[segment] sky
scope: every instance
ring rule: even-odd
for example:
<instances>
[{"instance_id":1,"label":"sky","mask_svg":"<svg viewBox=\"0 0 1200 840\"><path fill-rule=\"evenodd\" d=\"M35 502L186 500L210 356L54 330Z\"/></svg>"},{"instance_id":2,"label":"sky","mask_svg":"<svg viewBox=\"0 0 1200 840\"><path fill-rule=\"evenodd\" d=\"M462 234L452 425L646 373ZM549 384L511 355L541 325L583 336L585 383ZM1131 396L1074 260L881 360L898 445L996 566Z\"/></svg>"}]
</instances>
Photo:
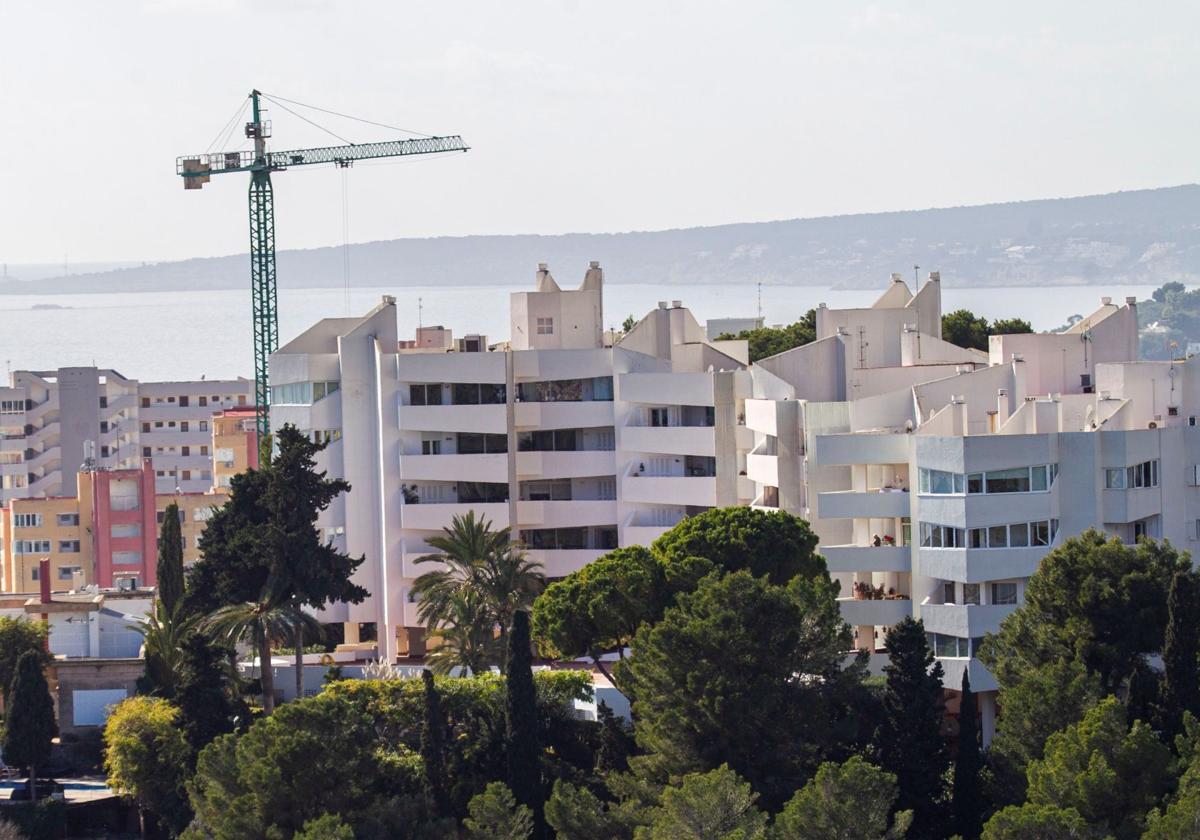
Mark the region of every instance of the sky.
<instances>
[{"instance_id":1,"label":"sky","mask_svg":"<svg viewBox=\"0 0 1200 840\"><path fill-rule=\"evenodd\" d=\"M175 157L205 151L252 89L428 134L462 134L470 153L336 168L313 167L274 175L279 249L342 244L344 215L351 241L476 234L619 232L1089 194L1197 182L1200 117L1193 94L1200 82L1200 3L1180 2L885 3L725 0L521 0L439 3L303 0L2 0L0 15L0 263L151 261L240 253L247 249L246 175L220 175L199 191L183 191ZM338 141L273 106L273 149L299 148ZM355 142L404 137L389 130L306 111L325 127Z\"/></svg>"}]
</instances>

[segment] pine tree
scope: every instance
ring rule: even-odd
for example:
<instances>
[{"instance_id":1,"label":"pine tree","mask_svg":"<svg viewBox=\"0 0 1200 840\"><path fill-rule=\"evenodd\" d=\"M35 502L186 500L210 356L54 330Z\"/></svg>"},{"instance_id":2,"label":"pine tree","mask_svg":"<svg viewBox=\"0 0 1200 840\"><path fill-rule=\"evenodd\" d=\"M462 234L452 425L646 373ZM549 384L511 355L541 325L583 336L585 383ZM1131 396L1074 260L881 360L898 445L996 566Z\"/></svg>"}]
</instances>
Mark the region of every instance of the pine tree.
<instances>
[{"instance_id":1,"label":"pine tree","mask_svg":"<svg viewBox=\"0 0 1200 840\"><path fill-rule=\"evenodd\" d=\"M1200 714L1200 677L1197 670L1200 653L1200 582L1195 573L1178 572L1173 576L1168 593L1168 617L1163 650L1164 671L1161 682L1160 697L1161 725L1168 742L1181 731L1184 711Z\"/></svg>"},{"instance_id":2,"label":"pine tree","mask_svg":"<svg viewBox=\"0 0 1200 840\"><path fill-rule=\"evenodd\" d=\"M179 518L179 509L177 503L170 503L164 511L160 535L158 543L157 582L158 598L164 605L168 614L173 614L184 597L184 574L182 541Z\"/></svg>"},{"instance_id":3,"label":"pine tree","mask_svg":"<svg viewBox=\"0 0 1200 840\"><path fill-rule=\"evenodd\" d=\"M541 776L536 697L532 673L532 659L529 614L524 610L514 613L512 627L508 636L508 669L506 677L507 766L509 786L518 803L528 806L533 811L535 824L534 838L544 837L544 793Z\"/></svg>"},{"instance_id":4,"label":"pine tree","mask_svg":"<svg viewBox=\"0 0 1200 840\"><path fill-rule=\"evenodd\" d=\"M982 759L978 735L976 699L970 687L968 671L964 669L962 678L959 723L959 734L953 781L953 812L957 831L966 840L974 840L979 837L982 827L983 802L980 773L982 766Z\"/></svg>"},{"instance_id":5,"label":"pine tree","mask_svg":"<svg viewBox=\"0 0 1200 840\"><path fill-rule=\"evenodd\" d=\"M36 801L36 783L37 767L49 758L52 740L56 731L54 708L40 658L35 652L27 652L21 656L9 694L9 706L5 725L2 749L6 761L13 766L28 768L31 801Z\"/></svg>"},{"instance_id":6,"label":"pine tree","mask_svg":"<svg viewBox=\"0 0 1200 840\"><path fill-rule=\"evenodd\" d=\"M628 760L631 749L631 736L623 721L617 718L608 704L601 700L598 705L598 721L600 725L599 744L596 751L595 768L598 773L625 772L628 768Z\"/></svg>"},{"instance_id":7,"label":"pine tree","mask_svg":"<svg viewBox=\"0 0 1200 840\"><path fill-rule=\"evenodd\" d=\"M913 832L918 837L939 836L943 828L944 775L948 764L946 747L940 731L943 716L942 667L935 659L927 643L923 624L908 617L893 627L886 637L890 663L885 669L886 683L883 700L885 718L881 733L880 754L882 769L897 775L899 794L896 806L897 810L912 810L914 815Z\"/></svg>"},{"instance_id":8,"label":"pine tree","mask_svg":"<svg viewBox=\"0 0 1200 840\"><path fill-rule=\"evenodd\" d=\"M424 724L421 734L420 751L423 763L429 797L438 816L444 817L450 815L449 785L446 772L445 759L448 724L432 672L424 669L422 675L424 690Z\"/></svg>"}]
</instances>

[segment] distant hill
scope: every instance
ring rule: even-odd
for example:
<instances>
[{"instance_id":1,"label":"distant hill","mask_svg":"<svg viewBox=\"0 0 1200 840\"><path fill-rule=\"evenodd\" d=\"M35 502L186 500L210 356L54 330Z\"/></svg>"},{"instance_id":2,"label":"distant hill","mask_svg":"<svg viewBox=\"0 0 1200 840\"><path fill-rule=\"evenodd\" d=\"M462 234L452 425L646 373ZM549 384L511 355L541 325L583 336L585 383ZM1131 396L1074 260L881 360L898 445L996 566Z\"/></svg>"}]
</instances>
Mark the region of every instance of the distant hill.
<instances>
[{"instance_id":1,"label":"distant hill","mask_svg":"<svg viewBox=\"0 0 1200 840\"><path fill-rule=\"evenodd\" d=\"M915 263L927 270L940 270L947 286L1038 286L1052 284L1125 284L1200 283L1200 185L1183 186L1102 195L952 208L842 216L659 231L600 234L477 236L390 240L352 245L353 285L368 286L512 284L544 260L563 277L581 276L588 260L600 260L611 283L742 284L754 283L874 288L892 270L907 273ZM29 282L0 282L0 293L43 293L240 288L248 283L247 255L242 255L133 266ZM285 288L340 286L343 256L339 247L279 252L279 284Z\"/></svg>"}]
</instances>

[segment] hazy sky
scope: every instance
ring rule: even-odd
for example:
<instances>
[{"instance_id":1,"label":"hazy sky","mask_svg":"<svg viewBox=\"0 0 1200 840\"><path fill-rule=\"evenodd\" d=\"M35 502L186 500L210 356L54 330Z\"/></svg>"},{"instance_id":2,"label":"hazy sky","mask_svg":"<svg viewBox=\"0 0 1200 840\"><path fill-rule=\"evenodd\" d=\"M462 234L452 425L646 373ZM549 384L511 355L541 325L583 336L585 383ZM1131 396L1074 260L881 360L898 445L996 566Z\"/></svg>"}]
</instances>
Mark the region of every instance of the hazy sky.
<instances>
[{"instance_id":1,"label":"hazy sky","mask_svg":"<svg viewBox=\"0 0 1200 840\"><path fill-rule=\"evenodd\" d=\"M502 2L325 2L321 0L1 1L0 8L0 262L169 259L243 252L247 241L246 175L219 176L202 190L185 192L174 171L176 155L204 151L251 88L433 134L460 133L474 148L467 154L356 167L347 174L352 241L435 235L635 230L1074 195L1197 181L1200 3L1089 2L921 3L506 0ZM305 248L342 242L342 174L315 168L275 175L279 248ZM324 144L330 139L285 112L273 110L276 149ZM382 129L322 117L333 130L356 141L394 137Z\"/></svg>"}]
</instances>

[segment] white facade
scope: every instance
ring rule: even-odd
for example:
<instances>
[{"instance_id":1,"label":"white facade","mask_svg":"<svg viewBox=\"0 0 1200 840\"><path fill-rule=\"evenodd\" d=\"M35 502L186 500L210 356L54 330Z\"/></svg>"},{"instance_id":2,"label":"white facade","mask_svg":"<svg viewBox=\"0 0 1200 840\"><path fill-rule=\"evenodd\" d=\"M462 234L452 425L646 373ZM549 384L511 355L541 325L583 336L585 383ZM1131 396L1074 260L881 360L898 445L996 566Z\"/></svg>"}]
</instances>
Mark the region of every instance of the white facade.
<instances>
[{"instance_id":1,"label":"white facade","mask_svg":"<svg viewBox=\"0 0 1200 840\"><path fill-rule=\"evenodd\" d=\"M211 418L222 409L246 404L252 397L252 383L247 380L140 383L112 370L90 368L63 368L56 371L13 371L9 387L0 387L0 506L14 498L43 497L75 492L75 476L85 459L85 442L92 442L97 466L111 469L140 468L144 457L152 460L159 492L204 492L212 487Z\"/></svg>"},{"instance_id":2,"label":"white facade","mask_svg":"<svg viewBox=\"0 0 1200 840\"><path fill-rule=\"evenodd\" d=\"M660 304L612 347L604 341L601 268L592 263L579 290L561 290L545 265L539 267L534 291L513 294L511 341L499 352L416 352L412 342L398 344L394 299L389 298L363 318L325 319L279 349L271 358L272 425L292 423L308 433L323 432L332 442L321 466L352 484L352 491L335 502L320 524L348 552L367 556L357 581L372 593L364 604L331 607L325 619L346 621L352 637L362 623L376 624L382 657L423 650L423 637L410 591L415 578L432 567L414 561L431 552L426 541L469 510L513 531L550 578L563 577L617 546L648 543L686 516L711 507L749 503L755 488L743 473L751 436L742 421L751 383L744 342L709 343L702 327L682 305Z\"/></svg>"},{"instance_id":3,"label":"white facade","mask_svg":"<svg viewBox=\"0 0 1200 840\"><path fill-rule=\"evenodd\" d=\"M995 680L974 656L978 643L1024 600L1024 585L1048 550L1092 526L1131 542L1143 533L1189 549L1200 535L1200 428L1200 362L1137 362L1137 311L1132 298L1121 308L1105 299L1097 312L1066 333L992 336L989 356L940 341L940 286L935 275L915 296L894 276L891 288L869 310L818 310L818 341L762 361L753 368L755 398L746 402L747 423L756 439L746 462L759 507L786 509L811 521L832 575L842 584L842 616L855 629L857 647L884 654L887 628L909 614L922 620L945 670L945 687L957 690L966 667L980 699L986 739L993 729Z\"/></svg>"}]
</instances>

